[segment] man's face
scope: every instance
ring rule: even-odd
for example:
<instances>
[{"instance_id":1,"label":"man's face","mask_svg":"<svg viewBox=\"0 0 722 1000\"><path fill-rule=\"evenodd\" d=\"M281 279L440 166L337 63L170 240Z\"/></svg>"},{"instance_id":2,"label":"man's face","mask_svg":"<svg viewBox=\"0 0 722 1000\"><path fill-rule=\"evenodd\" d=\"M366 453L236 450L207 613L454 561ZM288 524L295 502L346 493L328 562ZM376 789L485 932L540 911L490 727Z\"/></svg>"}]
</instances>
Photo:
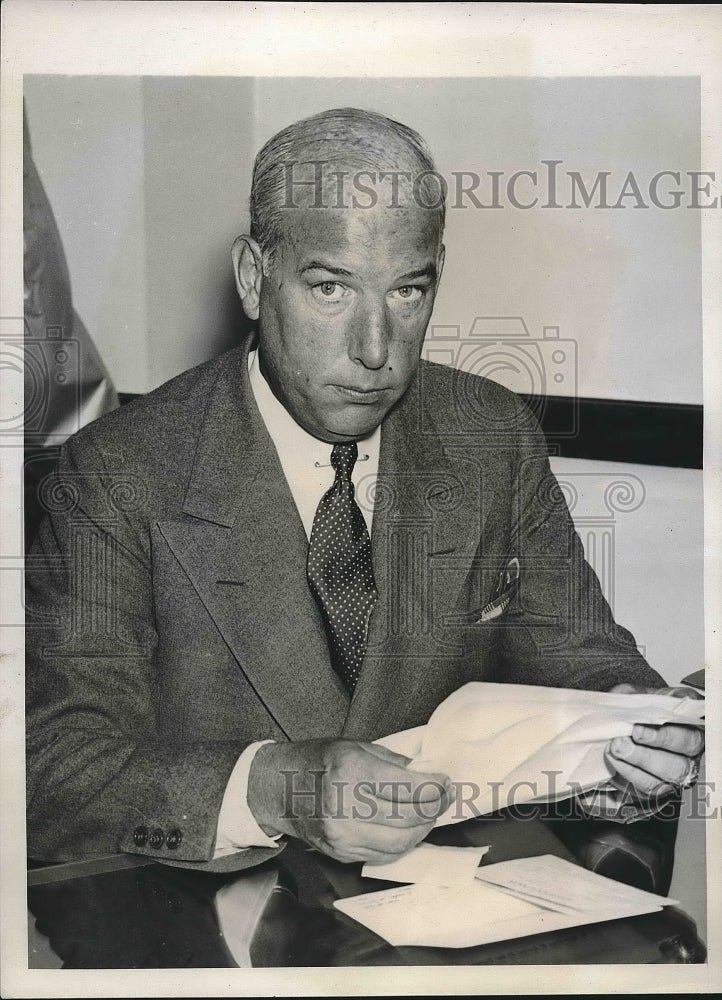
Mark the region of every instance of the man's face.
<instances>
[{"instance_id":1,"label":"man's face","mask_svg":"<svg viewBox=\"0 0 722 1000\"><path fill-rule=\"evenodd\" d=\"M418 366L420 353L443 263L434 214L419 207L395 208L379 205L372 209L288 209L284 233L268 275L263 278L260 295L259 350L261 369L274 392L298 423L314 436L330 443L359 439L369 434L409 387Z\"/></svg>"}]
</instances>

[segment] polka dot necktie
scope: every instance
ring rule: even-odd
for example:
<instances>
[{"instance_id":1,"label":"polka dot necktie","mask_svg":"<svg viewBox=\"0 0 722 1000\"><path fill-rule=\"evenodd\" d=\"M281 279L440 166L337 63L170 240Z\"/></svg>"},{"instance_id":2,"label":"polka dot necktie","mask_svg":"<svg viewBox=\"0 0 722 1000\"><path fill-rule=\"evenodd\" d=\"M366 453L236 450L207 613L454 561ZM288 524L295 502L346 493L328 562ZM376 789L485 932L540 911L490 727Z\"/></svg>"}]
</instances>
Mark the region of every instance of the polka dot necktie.
<instances>
[{"instance_id":1,"label":"polka dot necktie","mask_svg":"<svg viewBox=\"0 0 722 1000\"><path fill-rule=\"evenodd\" d=\"M335 482L321 499L314 518L307 560L307 577L310 588L319 605L325 623L333 665L349 691L354 692L365 651L369 619L378 596L373 575L370 538L363 515L355 500L351 474L358 455L356 442L334 445L330 461L336 473Z\"/></svg>"}]
</instances>

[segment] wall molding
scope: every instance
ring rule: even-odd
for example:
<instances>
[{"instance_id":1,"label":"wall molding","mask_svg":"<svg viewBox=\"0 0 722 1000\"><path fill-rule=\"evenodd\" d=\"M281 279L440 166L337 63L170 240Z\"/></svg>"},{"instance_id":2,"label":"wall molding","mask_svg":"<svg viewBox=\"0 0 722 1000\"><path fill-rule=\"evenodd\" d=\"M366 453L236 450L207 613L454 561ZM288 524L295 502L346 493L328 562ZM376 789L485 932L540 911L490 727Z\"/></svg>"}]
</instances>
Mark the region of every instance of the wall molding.
<instances>
[{"instance_id":1,"label":"wall molding","mask_svg":"<svg viewBox=\"0 0 722 1000\"><path fill-rule=\"evenodd\" d=\"M536 414L547 437L552 454L570 458L699 469L703 468L703 407L699 405L589 398L573 398L553 396L541 397L524 396L525 400Z\"/></svg>"},{"instance_id":2,"label":"wall molding","mask_svg":"<svg viewBox=\"0 0 722 1000\"><path fill-rule=\"evenodd\" d=\"M544 429L552 454L560 457L697 469L702 469L703 449L703 407L698 405L605 399L523 395ZM118 393L122 405L134 399L138 394Z\"/></svg>"}]
</instances>

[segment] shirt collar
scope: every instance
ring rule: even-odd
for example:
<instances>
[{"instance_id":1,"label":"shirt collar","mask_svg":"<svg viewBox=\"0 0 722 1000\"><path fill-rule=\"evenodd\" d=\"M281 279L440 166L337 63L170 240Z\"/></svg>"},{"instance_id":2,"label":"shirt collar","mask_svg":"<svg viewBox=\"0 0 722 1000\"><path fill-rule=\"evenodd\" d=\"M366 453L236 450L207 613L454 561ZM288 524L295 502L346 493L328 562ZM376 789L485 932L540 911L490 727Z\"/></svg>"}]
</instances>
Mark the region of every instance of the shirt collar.
<instances>
[{"instance_id":1,"label":"shirt collar","mask_svg":"<svg viewBox=\"0 0 722 1000\"><path fill-rule=\"evenodd\" d=\"M258 353L255 349L249 352L248 360L250 384L260 413L278 453L284 465L288 462L293 465L312 466L316 463L322 466L329 465L332 445L314 437L298 424L273 393L261 371L258 359ZM371 434L358 442L359 456L366 454L370 456L373 464L377 466L380 447L381 427L377 426Z\"/></svg>"}]
</instances>

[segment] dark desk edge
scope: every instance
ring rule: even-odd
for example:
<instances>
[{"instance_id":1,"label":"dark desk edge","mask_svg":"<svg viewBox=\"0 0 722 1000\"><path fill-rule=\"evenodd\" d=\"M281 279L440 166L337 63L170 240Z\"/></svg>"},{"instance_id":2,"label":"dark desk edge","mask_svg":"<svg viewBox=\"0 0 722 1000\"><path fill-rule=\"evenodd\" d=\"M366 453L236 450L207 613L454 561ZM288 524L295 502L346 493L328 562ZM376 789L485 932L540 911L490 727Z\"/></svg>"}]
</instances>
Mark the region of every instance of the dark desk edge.
<instances>
[{"instance_id":1,"label":"dark desk edge","mask_svg":"<svg viewBox=\"0 0 722 1000\"><path fill-rule=\"evenodd\" d=\"M28 887L84 877L153 864L157 859L131 854L119 854L79 861L52 863L42 867L29 869L27 875L27 883Z\"/></svg>"}]
</instances>

